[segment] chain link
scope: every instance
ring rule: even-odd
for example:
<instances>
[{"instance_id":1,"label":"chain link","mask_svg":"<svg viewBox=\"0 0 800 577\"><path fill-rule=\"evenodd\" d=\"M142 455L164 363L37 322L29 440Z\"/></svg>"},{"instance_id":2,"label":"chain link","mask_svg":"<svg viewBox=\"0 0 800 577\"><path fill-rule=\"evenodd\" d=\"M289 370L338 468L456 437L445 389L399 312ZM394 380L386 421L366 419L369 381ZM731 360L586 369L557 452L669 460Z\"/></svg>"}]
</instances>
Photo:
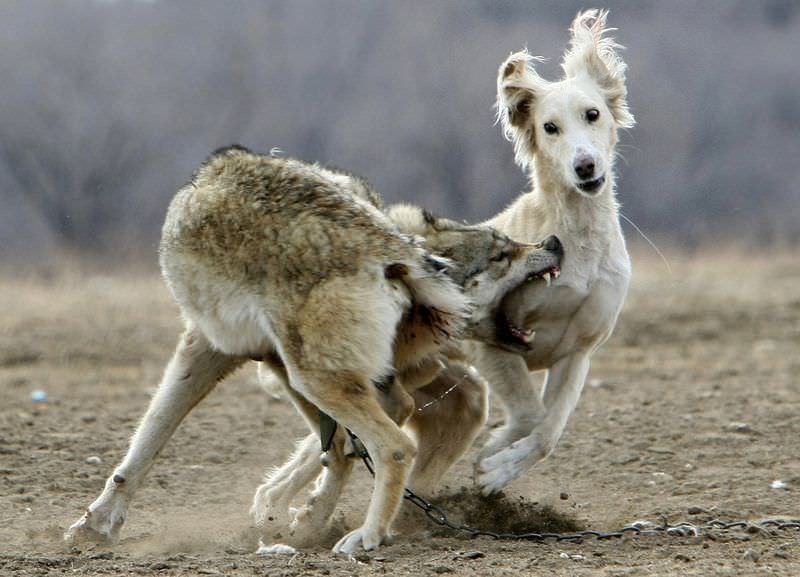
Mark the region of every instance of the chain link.
<instances>
[{"instance_id":1,"label":"chain link","mask_svg":"<svg viewBox=\"0 0 800 577\"><path fill-rule=\"evenodd\" d=\"M665 517L659 525L649 521L636 521L615 531L604 532L592 530L587 530L570 533L527 532L523 533L505 533L476 528L465 524L453 522L441 508L406 488L404 492L404 499L421 509L430 520L437 525L475 537L485 536L499 540L522 540L538 542L579 542L588 538L603 540L622 538L626 535L660 535L684 537L697 537L713 531L743 530L749 533L762 533L770 534L775 530L781 531L794 530L800 532L800 519L767 519L759 521L751 521L741 520L728 522L716 519L700 524L685 522L669 524ZM354 434L347 430L358 453L370 474L374 477L374 468L372 460L367 451Z\"/></svg>"}]
</instances>

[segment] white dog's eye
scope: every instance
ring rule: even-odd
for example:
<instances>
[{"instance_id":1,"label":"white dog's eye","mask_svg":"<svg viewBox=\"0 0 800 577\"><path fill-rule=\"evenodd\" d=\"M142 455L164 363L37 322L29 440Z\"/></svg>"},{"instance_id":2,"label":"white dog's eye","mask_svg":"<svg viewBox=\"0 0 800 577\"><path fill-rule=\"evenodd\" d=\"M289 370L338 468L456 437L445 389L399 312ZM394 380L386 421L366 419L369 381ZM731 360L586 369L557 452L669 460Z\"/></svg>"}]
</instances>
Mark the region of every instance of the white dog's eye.
<instances>
[{"instance_id":1,"label":"white dog's eye","mask_svg":"<svg viewBox=\"0 0 800 577\"><path fill-rule=\"evenodd\" d=\"M593 123L599 119L600 113L597 109L593 108L586 111L586 118L589 123Z\"/></svg>"},{"instance_id":2,"label":"white dog's eye","mask_svg":"<svg viewBox=\"0 0 800 577\"><path fill-rule=\"evenodd\" d=\"M546 122L543 127L546 133L551 135L556 134L560 131L559 130L558 128L554 123L550 122Z\"/></svg>"}]
</instances>

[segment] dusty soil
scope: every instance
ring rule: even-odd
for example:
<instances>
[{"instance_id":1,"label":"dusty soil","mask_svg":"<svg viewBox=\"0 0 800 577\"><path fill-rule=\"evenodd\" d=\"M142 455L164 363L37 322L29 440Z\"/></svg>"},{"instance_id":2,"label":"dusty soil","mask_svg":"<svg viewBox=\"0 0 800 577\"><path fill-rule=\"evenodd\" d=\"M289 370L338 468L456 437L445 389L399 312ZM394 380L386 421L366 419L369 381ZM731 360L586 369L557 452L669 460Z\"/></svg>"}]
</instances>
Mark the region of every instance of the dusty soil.
<instances>
[{"instance_id":1,"label":"dusty soil","mask_svg":"<svg viewBox=\"0 0 800 577\"><path fill-rule=\"evenodd\" d=\"M3 276L0 289L0 575L440 575L792 575L800 574L800 532L718 532L702 537L627 537L619 540L540 544L462 538L437 529L418 513L406 511L396 543L355 559L337 558L321 547L292 556L267 558L254 555L258 539L247 514L252 493L266 468L283 461L305 428L287 402L270 400L256 384L254 369L247 367L222 385L191 414L161 456L134 504L119 546L75 549L62 544L61 535L100 491L146 405L180 330L178 315L158 277L128 273L108 277L94 274ZM755 520L774 517L800 518L800 380L800 259L763 253L692 257L671 254L672 273L649 257L635 258L635 281L617 331L595 359L584 395L555 454L509 487L503 501L482 501L473 492L469 457L448 477L445 504L452 516L493 529L550 530L553 526L610 530L639 519L700 522L713 518ZM356 526L363 513L371 480L359 466L341 508L340 525ZM33 402L32 391L45 391L46 402ZM771 486L777 479L786 483L782 490Z\"/></svg>"}]
</instances>

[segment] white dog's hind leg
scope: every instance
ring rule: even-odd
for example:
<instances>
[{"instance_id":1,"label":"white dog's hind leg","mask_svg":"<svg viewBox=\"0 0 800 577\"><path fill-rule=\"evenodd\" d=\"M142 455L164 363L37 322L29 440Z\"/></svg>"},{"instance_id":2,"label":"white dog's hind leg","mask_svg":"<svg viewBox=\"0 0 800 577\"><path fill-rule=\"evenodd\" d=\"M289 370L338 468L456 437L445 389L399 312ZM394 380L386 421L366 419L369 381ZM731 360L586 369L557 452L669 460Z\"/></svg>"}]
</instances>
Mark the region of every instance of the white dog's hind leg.
<instances>
[{"instance_id":1,"label":"white dog's hind leg","mask_svg":"<svg viewBox=\"0 0 800 577\"><path fill-rule=\"evenodd\" d=\"M313 433L298 442L295 452L281 467L268 475L265 481L256 491L251 509L256 525L266 533L272 533L271 537L281 538L273 532L287 529L291 520L289 514L289 504L296 495L322 471L320 442L317 436Z\"/></svg>"},{"instance_id":2,"label":"white dog's hind leg","mask_svg":"<svg viewBox=\"0 0 800 577\"><path fill-rule=\"evenodd\" d=\"M579 399L590 365L590 358L588 353L581 351L563 358L549 370L543 399L548 410L544 417L529 434L491 456L482 459L479 464L478 482L486 494L497 492L530 468L534 464L548 456L555 447L563 432L567 422Z\"/></svg>"},{"instance_id":3,"label":"white dog's hind leg","mask_svg":"<svg viewBox=\"0 0 800 577\"><path fill-rule=\"evenodd\" d=\"M329 450L323 457L325 465L307 504L296 511L291 527L291 534L296 541L302 544L318 541L319 535L327 526L333 514L343 489L349 478L353 465L353 459L345 456L344 443L339 436Z\"/></svg>"},{"instance_id":4,"label":"white dog's hind leg","mask_svg":"<svg viewBox=\"0 0 800 577\"><path fill-rule=\"evenodd\" d=\"M82 517L68 529L64 538L70 541L77 540L115 541L126 518L128 504L149 470L155 458L172 435L179 424L195 405L213 389L217 382L243 363L243 359L229 356L213 350L206 338L197 331L188 330L182 335L175 353L165 371L162 381L130 443L126 456L108 480L102 493L88 508Z\"/></svg>"},{"instance_id":5,"label":"white dog's hind leg","mask_svg":"<svg viewBox=\"0 0 800 577\"><path fill-rule=\"evenodd\" d=\"M491 393L499 398L505 409L506 423L491 432L489 440L480 453L479 463L528 435L541 422L546 412L540 393L535 386L531 375L522 356L492 347L480 346L475 360L479 372L491 386Z\"/></svg>"}]
</instances>

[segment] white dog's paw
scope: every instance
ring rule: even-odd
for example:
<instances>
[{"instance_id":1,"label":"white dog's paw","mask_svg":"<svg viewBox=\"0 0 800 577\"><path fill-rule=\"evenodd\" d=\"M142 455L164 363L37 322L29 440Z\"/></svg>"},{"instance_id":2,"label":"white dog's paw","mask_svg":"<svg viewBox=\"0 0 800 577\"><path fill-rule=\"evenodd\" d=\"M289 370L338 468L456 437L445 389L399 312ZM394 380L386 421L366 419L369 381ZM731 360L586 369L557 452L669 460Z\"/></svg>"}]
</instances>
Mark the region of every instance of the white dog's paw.
<instances>
[{"instance_id":1,"label":"white dog's paw","mask_svg":"<svg viewBox=\"0 0 800 577\"><path fill-rule=\"evenodd\" d=\"M483 493L487 495L498 492L536 463L548 456L552 451L555 445L555 440L549 440L543 441L542 437L534 432L529 436L516 441L509 446L490 456L482 459L478 462L477 481Z\"/></svg>"},{"instance_id":2,"label":"white dog's paw","mask_svg":"<svg viewBox=\"0 0 800 577\"><path fill-rule=\"evenodd\" d=\"M87 510L82 517L68 528L64 535L64 540L71 544L76 544L86 542L104 543L107 544L116 542L121 528L124 521L124 515L114 515L112 511L105 514L99 510L93 511Z\"/></svg>"},{"instance_id":3,"label":"white dog's paw","mask_svg":"<svg viewBox=\"0 0 800 577\"><path fill-rule=\"evenodd\" d=\"M381 544L383 540L377 531L369 531L362 527L349 533L340 539L334 546L332 550L335 554L340 554L351 555L362 550L367 551L377 548Z\"/></svg>"},{"instance_id":4,"label":"white dog's paw","mask_svg":"<svg viewBox=\"0 0 800 577\"><path fill-rule=\"evenodd\" d=\"M266 532L287 528L292 520L290 514L288 503L283 499L278 497L276 490L267 484L263 484L256 491L250 513L254 520L256 526Z\"/></svg>"},{"instance_id":5,"label":"white dog's paw","mask_svg":"<svg viewBox=\"0 0 800 577\"><path fill-rule=\"evenodd\" d=\"M495 429L490 432L489 438L485 445L481 450L477 461L481 462L486 459L508 447L516 441L525 437L530 433L532 429L525 431L505 425Z\"/></svg>"},{"instance_id":6,"label":"white dog's paw","mask_svg":"<svg viewBox=\"0 0 800 577\"><path fill-rule=\"evenodd\" d=\"M297 551L293 546L278 543L269 545L265 545L262 541L259 541L259 546L255 553L256 555L263 556L289 555L293 555L297 553Z\"/></svg>"},{"instance_id":7,"label":"white dog's paw","mask_svg":"<svg viewBox=\"0 0 800 577\"><path fill-rule=\"evenodd\" d=\"M513 444L527 437L531 436L545 416L536 411L531 411L527 417L523 419L510 419L508 423L496 428L490 432L489 439L479 453L478 462L482 461L509 447Z\"/></svg>"}]
</instances>

